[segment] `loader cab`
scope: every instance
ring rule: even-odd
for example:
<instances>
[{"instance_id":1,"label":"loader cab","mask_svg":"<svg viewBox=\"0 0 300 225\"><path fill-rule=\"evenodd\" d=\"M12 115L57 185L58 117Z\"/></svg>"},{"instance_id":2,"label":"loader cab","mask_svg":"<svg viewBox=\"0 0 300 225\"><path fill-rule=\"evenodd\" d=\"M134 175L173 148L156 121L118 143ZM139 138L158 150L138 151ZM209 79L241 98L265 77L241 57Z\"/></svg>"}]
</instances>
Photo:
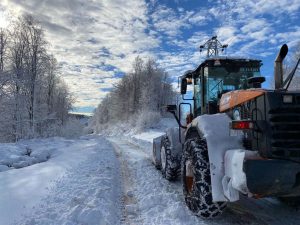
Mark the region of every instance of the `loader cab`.
<instances>
[{"instance_id":1,"label":"loader cab","mask_svg":"<svg viewBox=\"0 0 300 225\"><path fill-rule=\"evenodd\" d=\"M181 83L181 94L185 94L187 87L189 84L193 85L193 118L203 114L214 114L219 112L219 102L222 95L223 94L230 91L251 88L251 83L248 82L252 80L260 81L262 79L253 79L253 77L260 77L260 68L262 64L260 60L238 59L223 58L217 57L219 58L210 58L206 60L201 64L200 64L196 70L187 72L182 76Z\"/></svg>"}]
</instances>

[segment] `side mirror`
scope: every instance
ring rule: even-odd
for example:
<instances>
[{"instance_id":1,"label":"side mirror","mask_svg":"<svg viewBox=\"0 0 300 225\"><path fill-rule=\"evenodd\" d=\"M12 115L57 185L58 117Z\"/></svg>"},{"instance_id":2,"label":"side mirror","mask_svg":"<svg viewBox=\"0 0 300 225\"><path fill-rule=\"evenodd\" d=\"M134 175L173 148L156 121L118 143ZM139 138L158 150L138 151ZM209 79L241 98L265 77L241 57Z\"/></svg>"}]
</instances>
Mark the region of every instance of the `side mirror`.
<instances>
[{"instance_id":1,"label":"side mirror","mask_svg":"<svg viewBox=\"0 0 300 225\"><path fill-rule=\"evenodd\" d=\"M183 78L181 81L181 93L182 95L186 94L187 89L187 85L188 83L186 78Z\"/></svg>"},{"instance_id":2,"label":"side mirror","mask_svg":"<svg viewBox=\"0 0 300 225\"><path fill-rule=\"evenodd\" d=\"M167 110L166 108L167 112L171 112L172 113L176 112L177 108L177 106L175 105L168 105L166 106Z\"/></svg>"}]
</instances>

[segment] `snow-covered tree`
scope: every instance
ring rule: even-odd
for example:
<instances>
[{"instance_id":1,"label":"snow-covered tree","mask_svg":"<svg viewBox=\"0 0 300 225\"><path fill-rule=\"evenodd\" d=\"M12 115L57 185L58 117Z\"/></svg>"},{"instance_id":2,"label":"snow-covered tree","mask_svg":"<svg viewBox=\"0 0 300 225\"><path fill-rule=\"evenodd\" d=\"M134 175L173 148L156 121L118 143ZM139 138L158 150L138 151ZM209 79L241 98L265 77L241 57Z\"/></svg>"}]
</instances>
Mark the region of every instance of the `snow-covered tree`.
<instances>
[{"instance_id":1,"label":"snow-covered tree","mask_svg":"<svg viewBox=\"0 0 300 225\"><path fill-rule=\"evenodd\" d=\"M69 92L67 87L60 77L57 63L54 57L47 52L47 48L48 44L45 40L43 29L39 23L31 16L23 16L10 25L7 30L0 30L0 130L0 141L16 141L23 138L42 137L52 135L56 135L68 119L68 111L72 108L73 99Z\"/></svg>"},{"instance_id":2,"label":"snow-covered tree","mask_svg":"<svg viewBox=\"0 0 300 225\"><path fill-rule=\"evenodd\" d=\"M119 121L135 121L135 123L142 113L149 115L158 115L164 112L163 106L174 103L174 93L168 77L167 73L157 66L154 60L150 59L145 62L139 57L137 57L134 62L132 71L124 76L119 83L117 83L112 91L104 98L95 111L93 118L90 121L90 125L97 132L105 128L107 124L115 123Z\"/></svg>"}]
</instances>

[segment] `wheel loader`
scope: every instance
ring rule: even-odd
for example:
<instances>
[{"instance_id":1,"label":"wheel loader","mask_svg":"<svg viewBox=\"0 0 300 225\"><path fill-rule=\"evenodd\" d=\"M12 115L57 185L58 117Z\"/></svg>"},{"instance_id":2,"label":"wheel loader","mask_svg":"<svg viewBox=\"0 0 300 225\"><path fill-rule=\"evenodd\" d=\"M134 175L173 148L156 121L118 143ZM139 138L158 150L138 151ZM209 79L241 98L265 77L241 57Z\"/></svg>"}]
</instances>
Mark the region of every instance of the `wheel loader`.
<instances>
[{"instance_id":1,"label":"wheel loader","mask_svg":"<svg viewBox=\"0 0 300 225\"><path fill-rule=\"evenodd\" d=\"M167 129L165 134L153 140L153 163L157 169L161 170L163 176L168 180L174 180L181 176L184 197L187 207L199 217L211 218L221 214L226 207L228 202L238 201L241 194L253 198L274 197L297 202L300 195L300 91L288 91L289 86L299 64L300 58L296 66L284 80L283 73L283 61L288 51L287 45L283 45L275 60L274 71L275 90L269 90L261 87L265 79L260 73L262 60L219 56L219 51L227 47L218 41L216 37L212 37L204 46L200 46L201 50L207 48L207 58L195 70L187 71L184 75L179 77L183 102L178 104L166 106L166 110L173 114L179 126ZM182 115L187 113L186 121L183 125ZM192 93L192 97L187 93L188 86Z\"/></svg>"}]
</instances>

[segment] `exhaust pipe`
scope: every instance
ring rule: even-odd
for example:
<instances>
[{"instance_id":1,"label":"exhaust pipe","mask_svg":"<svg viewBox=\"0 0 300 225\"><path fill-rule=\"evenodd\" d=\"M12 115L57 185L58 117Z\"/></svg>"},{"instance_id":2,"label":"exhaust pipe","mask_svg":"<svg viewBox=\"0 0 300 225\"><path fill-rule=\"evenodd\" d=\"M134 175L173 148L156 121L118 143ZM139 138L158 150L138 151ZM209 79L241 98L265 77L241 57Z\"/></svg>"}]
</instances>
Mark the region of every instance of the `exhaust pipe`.
<instances>
[{"instance_id":1,"label":"exhaust pipe","mask_svg":"<svg viewBox=\"0 0 300 225\"><path fill-rule=\"evenodd\" d=\"M285 43L281 48L280 51L277 56L275 60L274 67L274 74L275 86L275 90L282 89L283 87L283 65L282 63L284 59L288 52L288 47Z\"/></svg>"}]
</instances>

